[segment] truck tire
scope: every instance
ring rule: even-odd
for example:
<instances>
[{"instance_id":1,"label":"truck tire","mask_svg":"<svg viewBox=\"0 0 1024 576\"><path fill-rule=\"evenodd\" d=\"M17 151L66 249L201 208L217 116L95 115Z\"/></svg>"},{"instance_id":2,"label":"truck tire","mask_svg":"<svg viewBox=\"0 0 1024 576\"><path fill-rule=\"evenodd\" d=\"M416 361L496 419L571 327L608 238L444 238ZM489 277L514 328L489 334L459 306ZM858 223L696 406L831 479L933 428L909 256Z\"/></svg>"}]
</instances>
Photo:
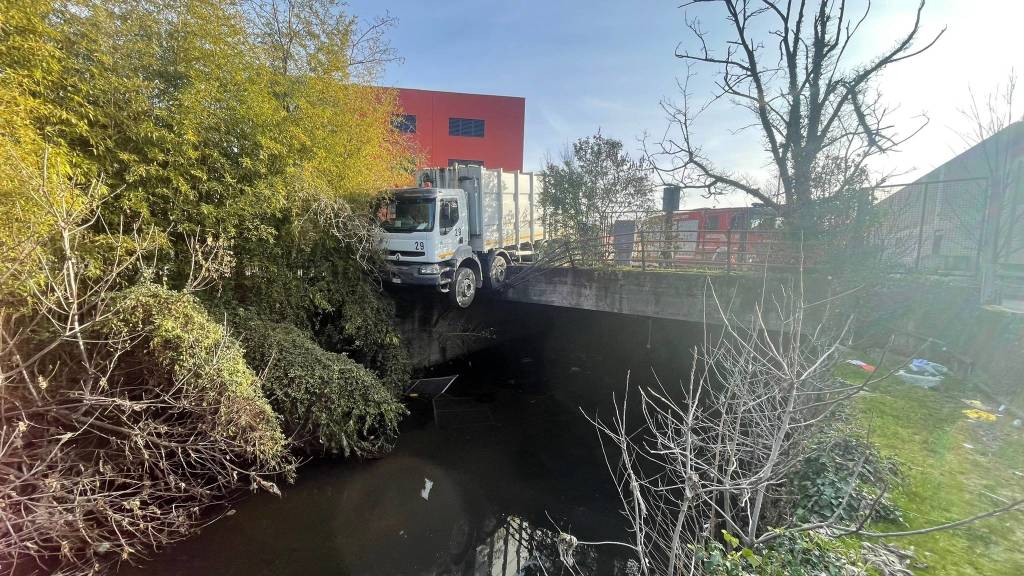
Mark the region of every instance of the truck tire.
<instances>
[{"instance_id":1,"label":"truck tire","mask_svg":"<svg viewBox=\"0 0 1024 576\"><path fill-rule=\"evenodd\" d=\"M469 307L472 303L474 299L476 291L476 275L473 269L467 266L461 266L455 272L448 293L452 303L457 306L464 309Z\"/></svg>"},{"instance_id":2,"label":"truck tire","mask_svg":"<svg viewBox=\"0 0 1024 576\"><path fill-rule=\"evenodd\" d=\"M484 278L485 286L491 290L495 290L501 287L506 281L508 277L510 262L503 254L494 254L488 259L487 272Z\"/></svg>"}]
</instances>

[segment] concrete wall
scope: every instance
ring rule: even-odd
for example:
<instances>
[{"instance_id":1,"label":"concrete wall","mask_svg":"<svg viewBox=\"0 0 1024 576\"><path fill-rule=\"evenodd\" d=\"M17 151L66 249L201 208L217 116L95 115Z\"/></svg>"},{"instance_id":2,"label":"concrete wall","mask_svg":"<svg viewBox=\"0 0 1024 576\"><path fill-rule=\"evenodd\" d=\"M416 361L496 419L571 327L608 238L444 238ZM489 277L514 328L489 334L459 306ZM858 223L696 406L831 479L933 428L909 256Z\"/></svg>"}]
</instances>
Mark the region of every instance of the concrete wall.
<instances>
[{"instance_id":1,"label":"concrete wall","mask_svg":"<svg viewBox=\"0 0 1024 576\"><path fill-rule=\"evenodd\" d=\"M698 322L720 323L722 318L714 299L715 294L722 307L738 318L748 317L765 294L780 301L799 284L797 277L787 274L770 275L766 278L752 275L707 274L678 272L656 272L599 270L568 268L554 268L506 291L504 298L511 301L618 313L631 315ZM806 303L820 300L828 291L827 279L804 278ZM774 304L764 306L770 327L777 327L779 315Z\"/></svg>"},{"instance_id":2,"label":"concrete wall","mask_svg":"<svg viewBox=\"0 0 1024 576\"><path fill-rule=\"evenodd\" d=\"M523 170L525 98L517 97L471 94L400 88L398 92L399 103L404 113L416 116L416 133L409 134L426 154L425 167L439 167L448 166L451 160L480 161L488 168L501 168L505 170ZM449 118L462 118L484 120L484 137L453 136L449 134Z\"/></svg>"},{"instance_id":3,"label":"concrete wall","mask_svg":"<svg viewBox=\"0 0 1024 576\"><path fill-rule=\"evenodd\" d=\"M755 276L694 274L671 272L611 271L554 268L498 295L481 290L469 310L452 307L445 296L428 290L392 289L391 293L396 302L395 324L408 348L414 366L420 368L437 365L470 353L494 346L502 341L541 333L568 317L551 307L604 312L640 318L687 321L701 325L706 320L712 324L721 324L721 315L711 293L717 294L722 307L738 318L747 319L766 293L765 317L769 328L779 328L779 313L772 299L782 302L797 284L797 277L783 274L763 278ZM819 279L805 278L806 302L820 301L828 286ZM810 309L807 322L817 319L816 309Z\"/></svg>"},{"instance_id":4,"label":"concrete wall","mask_svg":"<svg viewBox=\"0 0 1024 576\"><path fill-rule=\"evenodd\" d=\"M891 276L879 285L861 294L857 321L861 327L856 338L869 346L884 347L894 333L896 352L908 356L924 357L955 369L974 383L984 384L1000 401L1008 402L1019 410L1024 410L1024 380L1020 376L1024 371L1024 314L998 306L978 306L979 286L969 279L908 276Z\"/></svg>"}]
</instances>

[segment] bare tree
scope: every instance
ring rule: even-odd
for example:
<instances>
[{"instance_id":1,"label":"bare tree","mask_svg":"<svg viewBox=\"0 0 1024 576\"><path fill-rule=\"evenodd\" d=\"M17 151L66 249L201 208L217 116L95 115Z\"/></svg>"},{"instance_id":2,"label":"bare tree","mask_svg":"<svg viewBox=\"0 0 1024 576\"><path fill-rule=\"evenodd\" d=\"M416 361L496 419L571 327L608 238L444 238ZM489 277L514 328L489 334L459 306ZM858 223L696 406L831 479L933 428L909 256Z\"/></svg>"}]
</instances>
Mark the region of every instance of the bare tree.
<instances>
[{"instance_id":1,"label":"bare tree","mask_svg":"<svg viewBox=\"0 0 1024 576\"><path fill-rule=\"evenodd\" d=\"M978 221L971 216L982 215L981 233L978 242L980 249L979 271L981 282L981 301L990 304L998 299L996 284L999 262L1024 249L1024 241L1014 240L1015 234L1020 235L1019 225L1024 212L1021 187L1024 174L1019 159L1021 148L1024 144L1024 114L1015 109L1017 76L1011 71L1005 83L980 99L971 89L969 105L960 111L968 127L960 135L967 149L978 149L977 159L967 161L967 168L973 175L987 179L987 192L979 195L977 209L974 214L954 211L953 217L959 219L972 218L960 226L969 234L978 229Z\"/></svg>"},{"instance_id":2,"label":"bare tree","mask_svg":"<svg viewBox=\"0 0 1024 576\"><path fill-rule=\"evenodd\" d=\"M846 175L856 179L869 158L891 151L921 128L899 137L890 120L891 109L884 104L874 82L886 68L924 52L942 36L944 29L920 47L918 43L924 0L919 4L913 25L893 46L871 60L857 65L847 65L850 48L870 13L870 1L860 14L851 14L845 0L794 1L748 0L693 0L682 5L689 11L707 5L716 9L729 24L729 36L719 51L711 47L712 38L695 16L686 21L694 40L694 48L677 47L676 56L688 63L688 72L681 85L682 105L663 104L672 122L663 140L647 148L663 178L710 196L739 190L768 205L798 216L797 223L803 230L810 226L802 210L811 203L815 173L826 158L843 157ZM697 118L711 104L725 98L748 112L752 122L743 128L755 130L760 136L778 184L776 191L715 165L696 141L693 128ZM694 72L691 66L710 65L717 70L715 89L708 102L697 107L687 85Z\"/></svg>"},{"instance_id":3,"label":"bare tree","mask_svg":"<svg viewBox=\"0 0 1024 576\"><path fill-rule=\"evenodd\" d=\"M386 64L400 60L388 42L385 33L397 24L397 19L389 14L364 22L344 12L346 4L338 0L246 0L246 12L254 38L265 49L268 61L278 72L286 76L301 76L309 74L332 76L345 81L370 82L376 79Z\"/></svg>"},{"instance_id":4,"label":"bare tree","mask_svg":"<svg viewBox=\"0 0 1024 576\"><path fill-rule=\"evenodd\" d=\"M764 525L773 501L780 494L787 474L799 463L808 440L837 402L854 394L867 383L852 386L832 377L842 333L828 340L823 331L813 331L806 341L802 300L792 294L776 302L762 301L749 321L740 320L719 304L711 287L708 309L721 313L726 325L718 338L708 330L694 362L688 383L674 390L667 387L638 389L641 422L628 422L628 397L624 399L611 423L594 422L622 456L616 474L634 538L630 545L637 553L642 574L678 574L691 572L695 548L724 529L741 540L744 546L754 547L769 541L779 534ZM768 329L770 312L777 314L782 329L775 333Z\"/></svg>"},{"instance_id":5,"label":"bare tree","mask_svg":"<svg viewBox=\"0 0 1024 576\"><path fill-rule=\"evenodd\" d=\"M766 292L750 314L740 315L729 308L733 297L720 298L709 283L706 301L707 316L721 319L721 331L706 323L704 343L698 347L689 377L677 387L661 384L627 391L610 422L592 419L603 438L610 472L616 480L632 539L619 543L633 550L640 574L663 575L700 574L700 551L724 531L746 548L758 549L787 534L814 531L833 536L858 534L864 537L900 536L954 528L1021 508L1024 498L1007 498L1006 505L968 518L920 530L880 533L865 529L889 487L881 485L872 499L862 499L852 512L848 506L859 481L871 482L864 470L866 455L855 465L852 477L831 517L799 523L786 515L782 504L788 479L811 455L811 441L843 405L876 381L892 376L896 369L868 374L861 382L848 382L833 376L851 320L837 323L833 305L838 296L814 303L804 302L801 281L770 296ZM571 548L581 543L568 536L563 556L571 563Z\"/></svg>"},{"instance_id":6,"label":"bare tree","mask_svg":"<svg viewBox=\"0 0 1024 576\"><path fill-rule=\"evenodd\" d=\"M353 258L367 274L375 277L380 271L379 263L383 257L382 240L383 233L375 214L365 211L356 211L343 199L324 200L317 201L309 212L317 217L321 225L340 241L350 252Z\"/></svg>"}]
</instances>

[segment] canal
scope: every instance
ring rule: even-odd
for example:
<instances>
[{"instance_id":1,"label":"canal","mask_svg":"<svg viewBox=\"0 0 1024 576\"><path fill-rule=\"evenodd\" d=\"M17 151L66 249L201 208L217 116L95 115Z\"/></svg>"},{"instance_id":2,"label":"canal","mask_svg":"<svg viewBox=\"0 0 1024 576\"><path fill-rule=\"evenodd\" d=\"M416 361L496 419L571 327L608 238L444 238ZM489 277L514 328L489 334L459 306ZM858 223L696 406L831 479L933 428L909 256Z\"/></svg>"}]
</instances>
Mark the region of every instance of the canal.
<instances>
[{"instance_id":1,"label":"canal","mask_svg":"<svg viewBox=\"0 0 1024 576\"><path fill-rule=\"evenodd\" d=\"M527 311L548 315L547 328L534 336L505 342L446 365L432 368L427 375L459 374L446 395L438 400L412 399L396 450L383 459L358 462L319 458L301 467L296 484L282 487L283 497L262 493L240 500L230 515L204 528L200 534L164 550L139 567L123 567L119 575L271 575L472 575L560 574L558 535L560 529L583 541L621 540L627 537L618 496L595 429L583 414L609 417L613 392L621 397L629 371L633 385L648 383L654 366L663 381L684 375L698 330L689 325L596 313L535 308ZM625 574L625 548L613 546L579 546L574 554L579 569L588 574Z\"/></svg>"}]
</instances>

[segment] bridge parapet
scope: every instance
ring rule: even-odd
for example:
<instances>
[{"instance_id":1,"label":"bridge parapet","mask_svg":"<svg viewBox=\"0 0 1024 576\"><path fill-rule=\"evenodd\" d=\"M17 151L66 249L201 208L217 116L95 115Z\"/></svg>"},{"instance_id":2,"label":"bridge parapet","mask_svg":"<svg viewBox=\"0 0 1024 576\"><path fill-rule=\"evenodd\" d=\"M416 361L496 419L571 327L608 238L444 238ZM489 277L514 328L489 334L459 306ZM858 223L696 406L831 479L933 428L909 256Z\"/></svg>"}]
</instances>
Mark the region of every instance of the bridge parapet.
<instances>
[{"instance_id":1,"label":"bridge parapet","mask_svg":"<svg viewBox=\"0 0 1024 576\"><path fill-rule=\"evenodd\" d=\"M562 267L552 267L539 274L533 273L527 282L515 283L502 294L505 299L518 302L585 309L641 316L720 324L723 318L712 294L734 319L744 319L753 313L757 304L762 302L769 327L776 327L780 320L775 303L787 301L800 289L801 279L798 273L772 273L764 275L671 271L609 270ZM802 281L805 303L817 302L827 297L829 285L828 278L805 275Z\"/></svg>"}]
</instances>

